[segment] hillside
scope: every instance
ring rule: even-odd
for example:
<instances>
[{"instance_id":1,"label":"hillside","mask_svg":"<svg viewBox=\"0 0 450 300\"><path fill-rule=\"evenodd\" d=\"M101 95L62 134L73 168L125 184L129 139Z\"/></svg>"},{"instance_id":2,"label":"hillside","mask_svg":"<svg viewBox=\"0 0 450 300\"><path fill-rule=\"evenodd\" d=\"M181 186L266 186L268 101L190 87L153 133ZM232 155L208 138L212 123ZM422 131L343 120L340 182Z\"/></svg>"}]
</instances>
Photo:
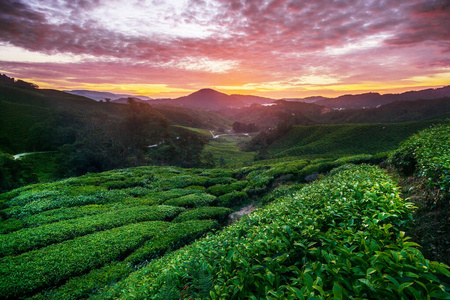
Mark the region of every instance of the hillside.
<instances>
[{"instance_id":1,"label":"hillside","mask_svg":"<svg viewBox=\"0 0 450 300\"><path fill-rule=\"evenodd\" d=\"M428 121L387 124L350 124L328 125L299 126L289 127L281 131L281 128L262 132L247 143L246 149L262 153L269 158L296 156L311 158L320 157L326 157L335 158L339 156L348 156L360 154L374 154L393 150L397 148L401 141L407 138L411 135L434 124L441 122L440 120Z\"/></svg>"},{"instance_id":2,"label":"hillside","mask_svg":"<svg viewBox=\"0 0 450 300\"><path fill-rule=\"evenodd\" d=\"M151 100L151 98L144 96L139 96L127 94L119 94L108 92L104 92L85 90L67 90L63 92L65 92L70 94L77 95L92 99L98 101L107 101L107 99L113 101L117 99L130 97L135 98L142 100Z\"/></svg>"},{"instance_id":3,"label":"hillside","mask_svg":"<svg viewBox=\"0 0 450 300\"><path fill-rule=\"evenodd\" d=\"M288 123L294 125L335 124L360 123L394 123L416 121L428 119L444 119L450 115L450 97L444 98L426 100L404 101L399 101L384 105L377 108L359 109L335 110L330 109L324 106L320 106L314 103L310 103L283 101L275 101L276 105L268 106L263 106L255 105L245 108L230 110L225 110L224 113L240 122L249 123L254 123L260 128L264 129L276 127L279 123Z\"/></svg>"},{"instance_id":4,"label":"hillside","mask_svg":"<svg viewBox=\"0 0 450 300\"><path fill-rule=\"evenodd\" d=\"M210 89L201 89L189 95L181 97L175 99L153 100L149 102L152 105L166 105L196 109L207 110L219 110L225 108L238 108L248 106L255 103L261 104L274 102L274 99L248 95L229 95Z\"/></svg>"},{"instance_id":5,"label":"hillside","mask_svg":"<svg viewBox=\"0 0 450 300\"><path fill-rule=\"evenodd\" d=\"M418 91L410 91L398 94L389 94L369 93L353 95L344 95L334 98L320 97L322 96L302 98L297 99L293 98L286 100L293 101L297 101L315 104L335 109L349 109L374 108L394 102L401 101L405 101L426 100L450 97L450 86L445 86L441 88L420 90Z\"/></svg>"},{"instance_id":6,"label":"hillside","mask_svg":"<svg viewBox=\"0 0 450 300\"><path fill-rule=\"evenodd\" d=\"M176 110L162 107L160 111L144 103L132 102L127 105L97 102L87 98L53 90L27 89L6 85L0 85L0 125L2 129L0 133L0 191L4 191L41 180L49 180L93 172L99 172L119 168L143 165L154 165L169 164L189 167L201 165L201 152L208 139L188 130L177 129L171 125L188 125L216 130L218 126L227 128L229 120L211 113L194 111L188 109ZM44 151L53 152L48 159L16 161L12 156L20 153L39 152ZM151 145L158 145L155 150Z\"/></svg>"}]
</instances>

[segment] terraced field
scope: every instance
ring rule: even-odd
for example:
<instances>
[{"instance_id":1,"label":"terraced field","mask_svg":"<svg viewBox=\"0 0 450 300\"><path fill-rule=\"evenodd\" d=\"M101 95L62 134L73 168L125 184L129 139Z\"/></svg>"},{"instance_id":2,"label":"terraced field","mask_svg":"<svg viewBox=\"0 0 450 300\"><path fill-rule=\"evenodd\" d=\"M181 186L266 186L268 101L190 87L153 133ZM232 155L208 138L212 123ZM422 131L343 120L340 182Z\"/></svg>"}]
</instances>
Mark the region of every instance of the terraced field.
<instances>
[{"instance_id":1,"label":"terraced field","mask_svg":"<svg viewBox=\"0 0 450 300\"><path fill-rule=\"evenodd\" d=\"M402 141L421 130L428 128L432 125L443 121L423 121L419 122L415 122L392 124L350 124L330 125L296 126L283 137L279 137L274 143L269 146L268 152L271 157L301 156L305 158L324 158L322 157L336 158L345 155L370 154L374 154L387 151L391 151L397 148Z\"/></svg>"},{"instance_id":2,"label":"terraced field","mask_svg":"<svg viewBox=\"0 0 450 300\"><path fill-rule=\"evenodd\" d=\"M412 205L403 200L395 183L382 169L362 163L377 163L388 156L366 154L337 158L273 160L255 162L250 166L231 169L186 169L174 167L140 167L87 175L51 183L29 185L0 195L0 299L146 299L364 299L449 299L449 287L445 282L450 275L447 265L424 259L418 245L403 233L411 223ZM411 137L390 158L392 164L427 178L426 184L441 191L439 201L448 201L449 125L442 125ZM230 225L228 216L243 204L254 203L261 208Z\"/></svg>"}]
</instances>

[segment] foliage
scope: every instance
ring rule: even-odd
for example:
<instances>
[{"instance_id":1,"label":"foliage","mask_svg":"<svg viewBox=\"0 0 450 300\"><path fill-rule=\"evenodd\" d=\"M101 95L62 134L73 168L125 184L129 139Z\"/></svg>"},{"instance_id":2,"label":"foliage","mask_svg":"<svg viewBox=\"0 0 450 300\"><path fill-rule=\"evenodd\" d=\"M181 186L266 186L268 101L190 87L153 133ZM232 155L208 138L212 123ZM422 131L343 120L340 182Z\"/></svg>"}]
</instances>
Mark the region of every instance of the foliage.
<instances>
[{"instance_id":1,"label":"foliage","mask_svg":"<svg viewBox=\"0 0 450 300\"><path fill-rule=\"evenodd\" d=\"M401 172L406 175L410 175L414 174L425 180L430 187L436 187L440 189L441 197L445 198L449 196L450 190L450 124L446 123L422 131L403 142L397 150L390 156L390 163L396 167Z\"/></svg>"},{"instance_id":2,"label":"foliage","mask_svg":"<svg viewBox=\"0 0 450 300\"><path fill-rule=\"evenodd\" d=\"M25 253L14 257L8 256L0 259L0 268L1 272L0 293L3 297L12 299L20 297L43 288L49 285L58 283L85 272L122 257L135 249L146 240L152 237L164 228L168 226L168 222L154 221L133 224L76 238L71 240L49 246L38 250Z\"/></svg>"},{"instance_id":3,"label":"foliage","mask_svg":"<svg viewBox=\"0 0 450 300\"><path fill-rule=\"evenodd\" d=\"M5 192L17 187L27 184L35 182L37 180L36 176L29 167L19 160L15 160L11 155L4 153L0 151L0 192Z\"/></svg>"},{"instance_id":4,"label":"foliage","mask_svg":"<svg viewBox=\"0 0 450 300\"><path fill-rule=\"evenodd\" d=\"M296 195L276 200L266 208L258 210L217 234L206 238L151 263L99 296L104 299L123 298L145 299L149 294L155 299L163 299L170 287L173 295L185 299L196 296L196 288L186 267L186 262L196 261L209 276L212 282L209 296L213 299L304 299L313 297L317 299L336 298L383 298L387 299L406 298L423 299L429 297L440 299L449 297L437 275L450 276L446 265L426 260L417 248L417 244L410 242L401 229L409 223L411 207L400 198L396 187L385 173L374 167L362 166L348 169L304 187Z\"/></svg>"},{"instance_id":5,"label":"foliage","mask_svg":"<svg viewBox=\"0 0 450 300\"><path fill-rule=\"evenodd\" d=\"M163 230L157 235L126 258L125 261L135 265L140 264L140 266L145 265L150 261L163 255L168 251L175 250L188 243L200 237L207 232L218 227L217 222L212 220L189 220L179 223L175 223Z\"/></svg>"},{"instance_id":6,"label":"foliage","mask_svg":"<svg viewBox=\"0 0 450 300\"><path fill-rule=\"evenodd\" d=\"M222 195L218 197L216 203L220 206L231 207L242 204L243 203L249 199L249 197L246 192L238 191L233 191L233 192Z\"/></svg>"},{"instance_id":7,"label":"foliage","mask_svg":"<svg viewBox=\"0 0 450 300\"><path fill-rule=\"evenodd\" d=\"M136 270L127 263L114 261L101 268L93 270L86 274L72 278L60 287L56 289L43 291L30 298L30 300L50 300L48 299L57 300L64 299L68 300L83 299L88 297L100 291L105 286L111 285L124 278L134 271Z\"/></svg>"},{"instance_id":8,"label":"foliage","mask_svg":"<svg viewBox=\"0 0 450 300\"><path fill-rule=\"evenodd\" d=\"M232 210L227 208L221 207L206 207L201 207L183 212L178 215L172 222L184 222L190 220L197 220L212 219L216 220L220 223L224 223L227 219Z\"/></svg>"},{"instance_id":9,"label":"foliage","mask_svg":"<svg viewBox=\"0 0 450 300\"><path fill-rule=\"evenodd\" d=\"M371 154L371 155L396 149L400 143L402 141L411 135L439 121L422 121L420 122L414 122L394 124L350 124L328 125L298 126L293 127L282 135L276 135L268 141L266 136L257 136L248 143L247 149L257 151L264 149L267 153L268 157L300 156L304 158L337 158L343 156L347 156L363 154Z\"/></svg>"},{"instance_id":10,"label":"foliage","mask_svg":"<svg viewBox=\"0 0 450 300\"><path fill-rule=\"evenodd\" d=\"M218 196L235 191L239 191L243 189L247 186L248 182L246 181L239 181L229 184L219 184L212 186L207 189L208 193L212 194L213 195Z\"/></svg>"},{"instance_id":11,"label":"foliage","mask_svg":"<svg viewBox=\"0 0 450 300\"><path fill-rule=\"evenodd\" d=\"M167 200L164 204L174 206L180 206L189 208L196 207L204 206L208 206L214 202L216 198L215 196L209 194L203 193L196 193L176 198Z\"/></svg>"},{"instance_id":12,"label":"foliage","mask_svg":"<svg viewBox=\"0 0 450 300\"><path fill-rule=\"evenodd\" d=\"M74 219L62 221L33 228L27 228L5 235L0 235L0 256L12 255L16 255L26 251L35 250L42 247L74 238L80 236L129 224L145 221L168 220L172 219L183 210L182 208L167 206L138 206L116 210L101 214Z\"/></svg>"}]
</instances>

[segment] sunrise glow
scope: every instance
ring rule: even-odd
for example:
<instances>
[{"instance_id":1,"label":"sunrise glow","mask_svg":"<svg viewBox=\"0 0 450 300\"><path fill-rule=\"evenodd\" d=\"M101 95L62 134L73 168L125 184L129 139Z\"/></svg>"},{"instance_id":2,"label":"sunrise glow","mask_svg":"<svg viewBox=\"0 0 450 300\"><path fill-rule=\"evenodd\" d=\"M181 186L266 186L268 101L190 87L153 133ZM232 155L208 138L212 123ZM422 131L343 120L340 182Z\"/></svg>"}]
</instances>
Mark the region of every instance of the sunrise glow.
<instances>
[{"instance_id":1,"label":"sunrise glow","mask_svg":"<svg viewBox=\"0 0 450 300\"><path fill-rule=\"evenodd\" d=\"M344 1L244 0L174 0L159 1L149 0L81 1L33 0L7 1L0 2L0 73L37 83L40 87L65 90L80 89L129 93L154 97L174 97L184 95L205 87L213 88L228 94L235 93L275 97L337 96L350 93L373 92L387 93L450 85L450 34L448 27L450 8L447 1L359 1L352 3Z\"/></svg>"}]
</instances>

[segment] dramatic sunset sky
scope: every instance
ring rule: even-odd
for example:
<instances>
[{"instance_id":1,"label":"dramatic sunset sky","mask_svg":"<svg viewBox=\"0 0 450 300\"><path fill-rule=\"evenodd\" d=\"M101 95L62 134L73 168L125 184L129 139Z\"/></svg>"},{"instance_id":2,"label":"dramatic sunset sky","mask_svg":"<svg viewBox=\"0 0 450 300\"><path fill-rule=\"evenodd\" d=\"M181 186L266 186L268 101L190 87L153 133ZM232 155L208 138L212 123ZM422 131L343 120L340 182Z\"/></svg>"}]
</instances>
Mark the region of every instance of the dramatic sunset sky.
<instances>
[{"instance_id":1,"label":"dramatic sunset sky","mask_svg":"<svg viewBox=\"0 0 450 300\"><path fill-rule=\"evenodd\" d=\"M226 93L252 94L277 98L286 97L304 97L313 95L334 96L351 93L373 92L388 93L450 85L450 1L386 0L375 1L365 0L89 0L0 0L0 73L36 83L42 88L69 89L84 89L138 94L153 97L172 97L184 95L202 88L213 88Z\"/></svg>"}]
</instances>

